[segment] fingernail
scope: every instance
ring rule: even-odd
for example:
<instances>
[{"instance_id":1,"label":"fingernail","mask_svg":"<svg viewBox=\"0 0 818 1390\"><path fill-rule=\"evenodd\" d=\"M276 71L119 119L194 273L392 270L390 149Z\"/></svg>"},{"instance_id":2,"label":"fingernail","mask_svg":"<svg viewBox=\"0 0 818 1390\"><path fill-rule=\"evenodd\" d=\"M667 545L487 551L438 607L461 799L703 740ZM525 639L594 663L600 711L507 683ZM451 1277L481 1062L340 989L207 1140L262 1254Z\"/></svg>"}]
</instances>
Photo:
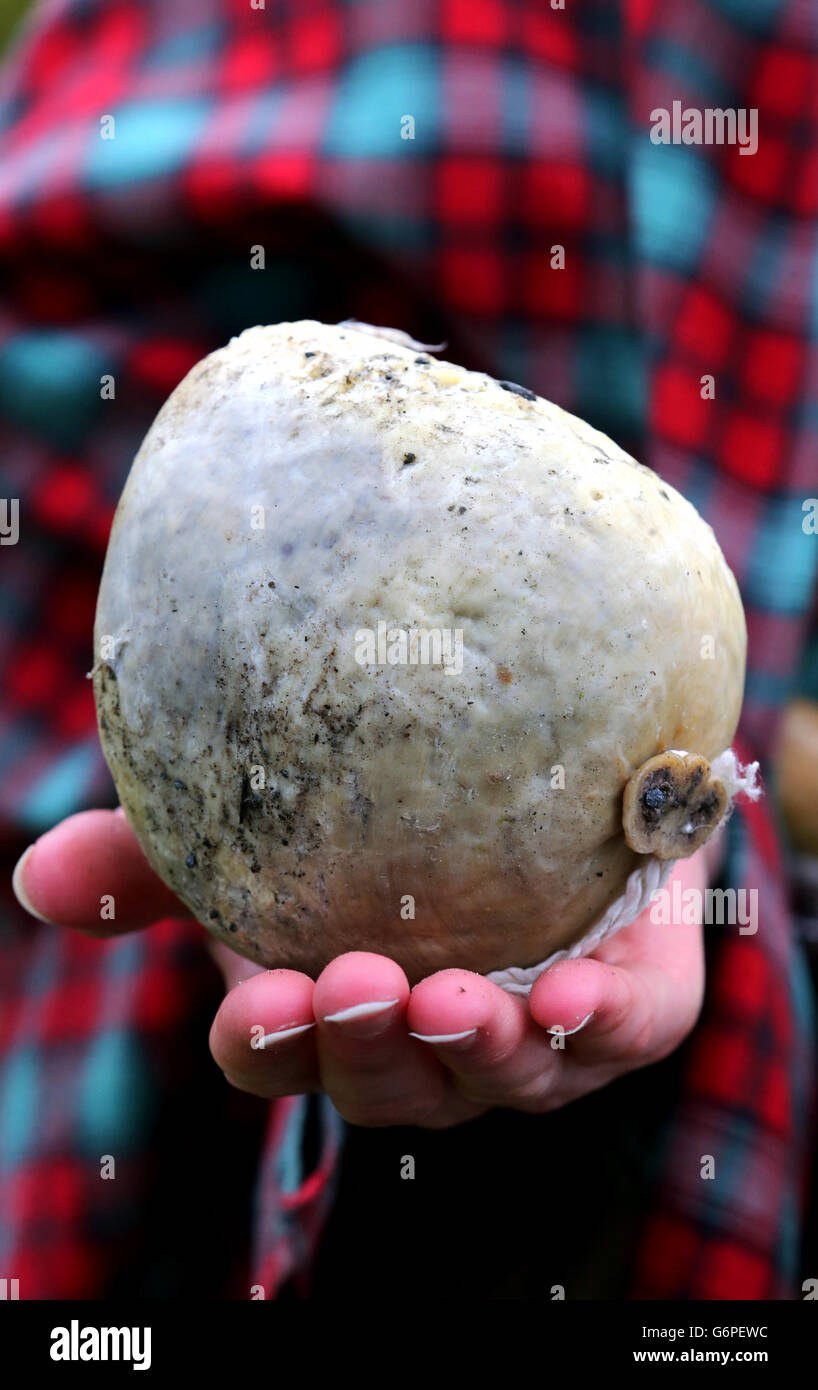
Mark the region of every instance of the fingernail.
<instances>
[{"instance_id":1,"label":"fingernail","mask_svg":"<svg viewBox=\"0 0 818 1390\"><path fill-rule=\"evenodd\" d=\"M546 1030L549 1034L560 1035L567 1037L575 1034L585 1027L586 1025L595 1014L595 1010L589 1013L577 1026L569 1030L565 1029L560 1025L553 1025Z\"/></svg>"},{"instance_id":2,"label":"fingernail","mask_svg":"<svg viewBox=\"0 0 818 1390\"><path fill-rule=\"evenodd\" d=\"M301 1035L315 1027L315 1023L311 1022L306 1024L279 1030L266 1035L258 1042L252 1045L258 1050L263 1050L272 1044Z\"/></svg>"},{"instance_id":3,"label":"fingernail","mask_svg":"<svg viewBox=\"0 0 818 1390\"><path fill-rule=\"evenodd\" d=\"M368 1001L340 1010L333 1014L324 1016L323 1022L341 1025L350 1036L363 1038L375 1036L386 1030L391 1020L391 1015L399 1002L397 998L384 1001Z\"/></svg>"},{"instance_id":4,"label":"fingernail","mask_svg":"<svg viewBox=\"0 0 818 1390\"><path fill-rule=\"evenodd\" d=\"M459 1042L472 1037L478 1032L478 1028L476 1027L456 1033L437 1035L423 1035L416 1033L410 1033L410 1036L427 1043L434 1044L443 1044Z\"/></svg>"},{"instance_id":5,"label":"fingernail","mask_svg":"<svg viewBox=\"0 0 818 1390\"><path fill-rule=\"evenodd\" d=\"M35 846L32 844L27 847L17 862L13 871L12 880L12 889L17 900L25 911L42 922L52 925L56 925L34 908L26 892L23 882L24 867Z\"/></svg>"}]
</instances>

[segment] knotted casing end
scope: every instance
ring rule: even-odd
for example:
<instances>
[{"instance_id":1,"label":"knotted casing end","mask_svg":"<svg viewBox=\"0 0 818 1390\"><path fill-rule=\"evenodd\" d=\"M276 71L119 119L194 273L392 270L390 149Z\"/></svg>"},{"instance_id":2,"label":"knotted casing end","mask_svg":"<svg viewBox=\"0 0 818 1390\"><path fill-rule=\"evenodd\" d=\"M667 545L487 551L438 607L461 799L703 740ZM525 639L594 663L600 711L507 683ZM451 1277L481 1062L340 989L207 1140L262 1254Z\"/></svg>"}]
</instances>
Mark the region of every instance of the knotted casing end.
<instances>
[{"instance_id":1,"label":"knotted casing end","mask_svg":"<svg viewBox=\"0 0 818 1390\"><path fill-rule=\"evenodd\" d=\"M710 764L702 755L670 751L649 758L629 780L624 791L622 823L626 841L630 848L641 854L652 854L661 860L673 860L690 856L707 841L728 810L730 800L724 782L712 773Z\"/></svg>"}]
</instances>

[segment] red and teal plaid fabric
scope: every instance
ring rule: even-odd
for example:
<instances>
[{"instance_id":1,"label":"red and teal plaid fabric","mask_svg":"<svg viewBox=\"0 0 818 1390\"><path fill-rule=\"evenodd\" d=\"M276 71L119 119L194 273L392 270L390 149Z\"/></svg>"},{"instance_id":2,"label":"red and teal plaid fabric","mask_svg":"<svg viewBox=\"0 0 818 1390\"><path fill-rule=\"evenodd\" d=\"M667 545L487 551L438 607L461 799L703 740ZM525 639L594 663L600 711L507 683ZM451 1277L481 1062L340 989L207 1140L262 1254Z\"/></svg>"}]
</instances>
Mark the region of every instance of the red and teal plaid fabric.
<instances>
[{"instance_id":1,"label":"red and teal plaid fabric","mask_svg":"<svg viewBox=\"0 0 818 1390\"><path fill-rule=\"evenodd\" d=\"M818 494L818 37L812 0L574 0L561 11L540 0L271 0L260 10L245 0L45 0L36 9L0 77L0 497L19 500L19 542L0 549L0 850L8 870L26 842L66 814L113 798L96 737L88 672L95 591L113 509L135 449L160 403L194 361L251 323L303 317L358 318L449 341L448 356L531 387L603 428L688 495L713 525L743 592L751 640L743 734L747 754L768 760L778 712L804 670L815 670L817 538L802 527L804 499ZM121 941L95 943L25 919L6 892L0 907L0 1275L19 1277L21 1297L96 1297L120 1288L171 1297L187 1286L245 1298L254 1282L270 1297L289 1275L308 1288L307 1272L331 1198L342 1128L330 1103L310 1101L315 1161L302 1172L304 1099L267 1106L230 1092L206 1061L206 1027L220 989L195 925L169 921ZM775 826L768 801L733 817L728 881L761 890L758 937L727 935L713 955L704 1015L686 1051L684 1078L627 1296L730 1298L798 1297L799 1237L812 1139L814 1048L809 981L791 927ZM651 111L683 106L758 109L759 150L651 143ZM197 1221L183 1213L186 1174L204 1167L215 1197ZM237 1174L226 1132L258 1148L257 1171ZM700 1181L700 1155L719 1152L716 1182ZM116 1180L100 1178L102 1156L116 1157ZM702 375L714 376L715 399L701 399ZM265 247L266 269L250 268L255 246ZM552 247L565 246L565 269L552 268Z\"/></svg>"}]
</instances>

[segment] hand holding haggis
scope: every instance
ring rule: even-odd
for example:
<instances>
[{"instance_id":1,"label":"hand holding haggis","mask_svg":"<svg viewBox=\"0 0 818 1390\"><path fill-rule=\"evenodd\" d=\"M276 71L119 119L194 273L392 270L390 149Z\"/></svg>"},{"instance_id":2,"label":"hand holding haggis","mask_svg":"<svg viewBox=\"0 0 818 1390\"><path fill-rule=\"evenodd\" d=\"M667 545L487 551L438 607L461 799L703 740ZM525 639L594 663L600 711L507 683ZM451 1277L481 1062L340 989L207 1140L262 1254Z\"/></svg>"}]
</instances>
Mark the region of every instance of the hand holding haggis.
<instances>
[{"instance_id":1,"label":"hand holding haggis","mask_svg":"<svg viewBox=\"0 0 818 1390\"><path fill-rule=\"evenodd\" d=\"M209 939L208 945L224 976L228 992L212 1023L211 1053L229 1081L239 1089L267 1098L325 1090L345 1120L363 1126L410 1124L444 1129L498 1106L538 1113L559 1107L673 1051L695 1025L705 988L701 925L654 926L647 911L585 958L558 963L538 979L527 999L512 996L476 973L452 968L430 975L411 989L402 968L385 956L357 950L337 957L313 980L297 970L264 970ZM190 916L150 867L121 811L94 810L75 815L42 836L26 854L15 872L15 888L24 906L45 919L101 937L143 928L163 916ZM705 890L719 854L719 836L673 869L684 887ZM101 895L115 895L117 922L99 923ZM265 1046L253 1045L262 1027Z\"/></svg>"}]
</instances>

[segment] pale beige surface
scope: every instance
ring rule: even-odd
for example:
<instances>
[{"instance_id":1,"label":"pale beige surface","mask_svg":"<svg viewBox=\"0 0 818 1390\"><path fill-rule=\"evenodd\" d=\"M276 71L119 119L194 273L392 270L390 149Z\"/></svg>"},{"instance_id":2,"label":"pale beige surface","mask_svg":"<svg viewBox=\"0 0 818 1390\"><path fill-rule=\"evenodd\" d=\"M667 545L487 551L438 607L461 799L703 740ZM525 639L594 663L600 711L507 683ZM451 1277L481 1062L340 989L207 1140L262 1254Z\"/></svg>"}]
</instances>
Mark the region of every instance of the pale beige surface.
<instances>
[{"instance_id":1,"label":"pale beige surface","mask_svg":"<svg viewBox=\"0 0 818 1390\"><path fill-rule=\"evenodd\" d=\"M624 783L648 757L674 747L712 758L730 745L741 704L746 636L738 590L710 529L684 499L604 436L540 398L530 401L493 381L360 330L307 322L251 329L196 366L161 410L135 462L117 513L101 587L95 632L95 681L103 745L126 811L153 865L203 922L236 949L266 963L314 970L343 949L381 949L400 961L413 979L436 967L458 964L482 970L532 963L576 938L619 894L640 856L626 846L621 824ZM357 630L388 626L463 629L463 673L422 665L360 666L355 659ZM99 662L104 634L118 638L115 658ZM253 794L246 774L260 764L267 786ZM415 920L401 919L401 898L415 897ZM564 766L565 789L552 787L553 766ZM715 658L701 656L709 637Z\"/></svg>"},{"instance_id":2,"label":"pale beige surface","mask_svg":"<svg viewBox=\"0 0 818 1390\"><path fill-rule=\"evenodd\" d=\"M779 802L790 837L796 849L803 853L818 856L818 702L797 698L788 705L782 716L779 728L775 760L776 783Z\"/></svg>"}]
</instances>

